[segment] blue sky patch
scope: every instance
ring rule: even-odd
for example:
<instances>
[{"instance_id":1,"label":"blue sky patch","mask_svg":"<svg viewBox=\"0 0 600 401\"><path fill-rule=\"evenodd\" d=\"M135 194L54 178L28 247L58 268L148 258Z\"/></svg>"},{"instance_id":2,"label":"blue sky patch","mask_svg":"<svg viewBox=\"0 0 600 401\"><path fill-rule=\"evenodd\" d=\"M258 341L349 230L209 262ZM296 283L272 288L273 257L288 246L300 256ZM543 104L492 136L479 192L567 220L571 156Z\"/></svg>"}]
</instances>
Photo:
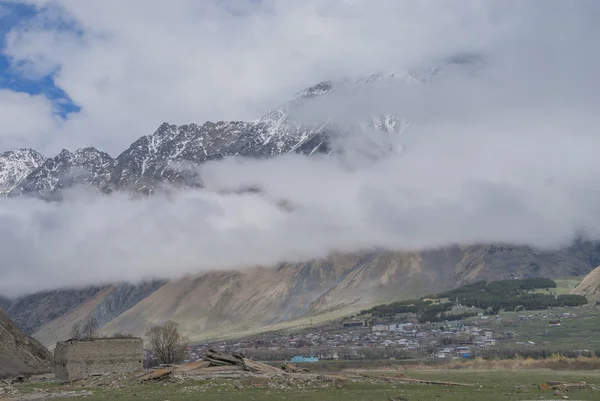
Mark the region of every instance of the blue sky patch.
<instances>
[{"instance_id":1,"label":"blue sky patch","mask_svg":"<svg viewBox=\"0 0 600 401\"><path fill-rule=\"evenodd\" d=\"M53 102L54 110L55 114L65 119L71 113L80 111L80 107L76 105L64 91L55 85L54 78L54 73L38 79L33 79L24 76L12 67L11 60L5 55L6 39L6 35L13 29L35 17L37 13L36 7L27 5L0 1L0 89L6 89L17 92L21 92L36 95L42 94ZM72 25L61 21L60 29L75 29Z\"/></svg>"}]
</instances>

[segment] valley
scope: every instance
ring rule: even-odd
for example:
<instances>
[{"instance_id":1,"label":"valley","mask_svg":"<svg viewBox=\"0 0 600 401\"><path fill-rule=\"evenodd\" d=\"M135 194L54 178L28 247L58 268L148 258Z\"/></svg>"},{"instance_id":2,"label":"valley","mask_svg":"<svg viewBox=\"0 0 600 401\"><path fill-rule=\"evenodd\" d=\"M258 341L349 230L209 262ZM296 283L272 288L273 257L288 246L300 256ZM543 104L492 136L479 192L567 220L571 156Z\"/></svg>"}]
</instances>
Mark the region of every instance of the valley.
<instances>
[{"instance_id":1,"label":"valley","mask_svg":"<svg viewBox=\"0 0 600 401\"><path fill-rule=\"evenodd\" d=\"M226 269L204 266L203 272L193 274L170 274L168 265L177 255L167 255L162 278L141 277L131 282L117 280L74 288L55 288L6 299L0 296L0 303L18 327L52 349L57 341L68 339L73 325L92 317L98 322L100 335L127 334L141 336L152 326L170 319L178 323L184 335L194 342L304 327L312 322L325 322L382 303L451 289L478 280L496 280L513 278L583 276L600 264L600 243L581 236L568 245L543 250L524 245L480 243L424 248L418 251L395 251L391 248L358 247L349 252L331 251L325 256L257 266L251 263ZM199 174L203 165L226 158L263 160L285 155L297 155L317 160L336 157L353 170L353 157L368 165L402 154L404 140L418 134L421 122L384 108L358 114L342 123L332 115L324 115L322 119L305 118L327 101L339 102L343 96L361 96L376 89L395 94L429 86L452 77L484 71L486 58L476 52L444 58L431 67L396 73L383 72L321 82L300 91L288 101L276 106L254 121L227 121L180 125L162 123L155 132L140 137L115 157L90 146L75 150L63 150L56 156L47 158L31 148L0 153L0 195L12 202L40 199L52 204L64 201L64 195L109 197L122 192L136 202L159 192L168 194L183 189L204 190L209 177ZM210 191L224 191L228 194L261 193L261 187L238 187L225 189L211 187ZM288 212L294 210L293 199L269 199ZM352 144L351 148L344 147L342 139ZM137 264L136 257L127 263ZM86 244L96 250L97 244Z\"/></svg>"},{"instance_id":2,"label":"valley","mask_svg":"<svg viewBox=\"0 0 600 401\"><path fill-rule=\"evenodd\" d=\"M209 0L145 1L0 0L0 401L70 400L161 401L215 400L352 401L600 401L600 165L599 0L442 0Z\"/></svg>"}]
</instances>

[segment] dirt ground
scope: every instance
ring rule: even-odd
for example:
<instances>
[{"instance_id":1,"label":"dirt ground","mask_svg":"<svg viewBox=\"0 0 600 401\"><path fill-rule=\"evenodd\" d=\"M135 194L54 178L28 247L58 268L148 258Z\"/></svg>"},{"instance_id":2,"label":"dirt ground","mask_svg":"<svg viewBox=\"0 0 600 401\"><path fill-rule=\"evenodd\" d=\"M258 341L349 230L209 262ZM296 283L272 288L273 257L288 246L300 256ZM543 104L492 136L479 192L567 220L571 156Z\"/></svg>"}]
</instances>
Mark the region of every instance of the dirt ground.
<instances>
[{"instance_id":1,"label":"dirt ground","mask_svg":"<svg viewBox=\"0 0 600 401\"><path fill-rule=\"evenodd\" d=\"M322 374L303 371L289 372L279 369L268 372L249 372L238 366L208 366L203 362L179 366L167 367L137 373L96 376L68 383L58 383L52 377L33 378L22 383L0 382L0 400L11 400L67 399L78 398L89 400L120 400L181 401L204 399L211 400L247 400L326 401L330 400L359 401L377 400L386 401L417 401L424 400L464 401L477 400L494 401L560 399L600 401L600 373L595 371L501 370L486 371L480 370L402 370L393 369L364 371L348 370L332 374Z\"/></svg>"}]
</instances>

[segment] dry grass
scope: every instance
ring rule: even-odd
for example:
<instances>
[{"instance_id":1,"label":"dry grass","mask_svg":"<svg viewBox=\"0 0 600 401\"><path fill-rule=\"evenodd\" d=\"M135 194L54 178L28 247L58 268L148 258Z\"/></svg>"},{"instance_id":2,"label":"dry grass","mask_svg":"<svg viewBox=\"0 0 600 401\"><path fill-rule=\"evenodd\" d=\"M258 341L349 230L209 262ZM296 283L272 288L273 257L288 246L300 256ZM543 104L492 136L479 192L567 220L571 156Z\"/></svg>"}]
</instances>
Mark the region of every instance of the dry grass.
<instances>
[{"instance_id":1,"label":"dry grass","mask_svg":"<svg viewBox=\"0 0 600 401\"><path fill-rule=\"evenodd\" d=\"M448 369L464 369L487 370L527 370L525 369L538 370L543 369L560 371L583 370L600 370L600 358L596 357L585 357L569 358L556 354L551 357L545 359L519 358L503 360L497 359L488 359L476 358L472 360L464 361L452 361L443 366ZM436 369L441 368L437 365Z\"/></svg>"}]
</instances>

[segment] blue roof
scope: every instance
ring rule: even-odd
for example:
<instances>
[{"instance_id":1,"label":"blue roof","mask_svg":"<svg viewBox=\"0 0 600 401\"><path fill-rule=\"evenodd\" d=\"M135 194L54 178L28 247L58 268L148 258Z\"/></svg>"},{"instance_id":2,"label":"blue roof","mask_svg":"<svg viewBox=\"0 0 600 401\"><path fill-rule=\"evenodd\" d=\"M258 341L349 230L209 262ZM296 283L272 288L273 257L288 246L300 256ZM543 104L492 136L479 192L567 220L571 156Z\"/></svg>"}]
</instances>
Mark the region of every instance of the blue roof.
<instances>
[{"instance_id":1,"label":"blue roof","mask_svg":"<svg viewBox=\"0 0 600 401\"><path fill-rule=\"evenodd\" d=\"M318 360L318 358L317 357L309 356L294 356L291 360L291 362L317 362Z\"/></svg>"}]
</instances>

